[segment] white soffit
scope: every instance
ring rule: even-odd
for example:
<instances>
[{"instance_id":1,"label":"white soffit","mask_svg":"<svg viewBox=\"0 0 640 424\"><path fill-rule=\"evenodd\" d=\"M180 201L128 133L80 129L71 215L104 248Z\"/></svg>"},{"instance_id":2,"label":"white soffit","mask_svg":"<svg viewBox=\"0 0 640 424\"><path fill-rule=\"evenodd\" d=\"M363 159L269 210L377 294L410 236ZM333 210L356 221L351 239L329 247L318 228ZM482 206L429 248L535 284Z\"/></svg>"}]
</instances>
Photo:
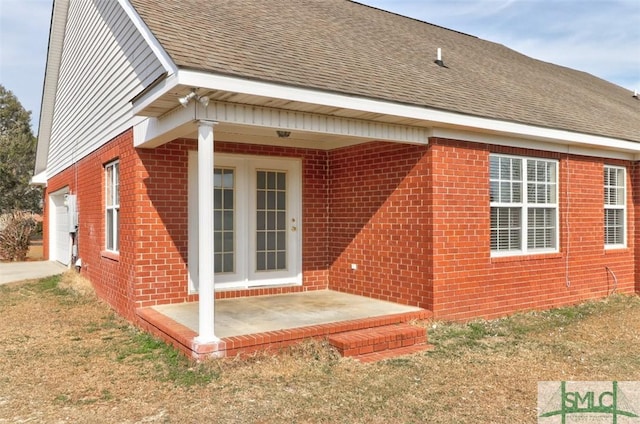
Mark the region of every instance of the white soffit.
<instances>
[{"instance_id":1,"label":"white soffit","mask_svg":"<svg viewBox=\"0 0 640 424\"><path fill-rule=\"evenodd\" d=\"M153 147L163 144L192 130L193 122L200 119L213 120L219 123L251 127L275 129L300 133L312 133L343 137L350 137L371 140L383 140L417 144L427 144L430 133L428 128L406 126L347 118L263 107L211 101L206 109L200 106L194 101L189 104L187 108L179 107L159 118L148 118L134 129L134 146L139 147Z\"/></svg>"},{"instance_id":2,"label":"white soffit","mask_svg":"<svg viewBox=\"0 0 640 424\"><path fill-rule=\"evenodd\" d=\"M332 107L420 120L441 127L454 127L508 135L520 138L558 142L562 144L575 143L608 149L632 151L640 154L640 144L623 140L574 132L486 118L410 105L396 103L308 89L193 71L180 70L177 81L180 85L220 90Z\"/></svg>"},{"instance_id":3,"label":"white soffit","mask_svg":"<svg viewBox=\"0 0 640 424\"><path fill-rule=\"evenodd\" d=\"M558 151L558 147L548 148L553 145L560 145L560 151L567 152L567 146L572 146L573 153L594 156L607 151L607 157L619 157L627 159L640 159L640 144L624 140L492 119L410 105L308 89L189 70L179 70L177 74L170 76L147 93L134 106L134 114L140 112L151 103L176 87L192 87L207 90L223 91L335 108L416 120L424 123L424 127L408 126L336 117L334 123L339 122L341 128L331 134L403 142L426 143L419 134L418 139L398 137L403 131L416 134L416 130L424 128L426 137L433 136L453 138L452 134L465 135L464 140L474 141L473 136L481 138L483 143L493 143L492 139L517 139L515 143L527 148L536 148L532 143L542 142L546 150ZM252 106L237 105L235 110L242 110L241 117L237 113L227 114L234 106L230 104L224 107L219 102L216 107L216 116L207 117L224 122L240 123L237 118L249 125L269 126L280 129L323 131L329 127L320 128L314 123L311 128L304 127L307 123L333 117L296 112ZM161 140L163 131L170 131L167 118L172 112L160 118L149 118L143 128L138 128L135 140L136 146L152 147L171 140ZM360 130L371 124L364 132L350 133L354 123L348 121L357 121ZM386 131L387 136L376 137L371 129L379 124L377 131ZM429 132L436 127L441 128L439 133ZM190 120L196 119L194 111ZM386 127L393 129L390 134ZM274 120L273 113L279 116Z\"/></svg>"}]
</instances>

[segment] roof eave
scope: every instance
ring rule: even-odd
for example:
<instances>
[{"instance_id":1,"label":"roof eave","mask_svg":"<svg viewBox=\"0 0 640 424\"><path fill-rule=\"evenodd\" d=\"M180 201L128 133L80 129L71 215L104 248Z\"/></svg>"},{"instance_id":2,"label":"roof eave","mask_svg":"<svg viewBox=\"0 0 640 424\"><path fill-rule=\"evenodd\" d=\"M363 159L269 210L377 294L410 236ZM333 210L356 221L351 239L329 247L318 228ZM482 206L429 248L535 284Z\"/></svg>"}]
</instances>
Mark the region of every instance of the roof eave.
<instances>
[{"instance_id":1,"label":"roof eave","mask_svg":"<svg viewBox=\"0 0 640 424\"><path fill-rule=\"evenodd\" d=\"M562 146L577 146L623 153L626 158L640 156L640 143L605 136L575 132L562 129L542 127L529 124L501 120L420 106L399 103L307 88L254 80L226 75L180 68L176 74L168 76L134 102L134 114L145 115L145 109L164 97L178 93L187 93L192 87L207 90L231 92L265 98L325 106L341 110L347 110L378 114L382 116L407 118L422 122L420 126L434 128L444 128L468 135L473 132L547 143ZM177 95L174 104L178 106Z\"/></svg>"},{"instance_id":2,"label":"roof eave","mask_svg":"<svg viewBox=\"0 0 640 424\"><path fill-rule=\"evenodd\" d=\"M63 44L67 20L67 14L69 6L69 0L54 0L52 11L47 58L43 88L38 131L38 138L34 174L40 174L46 169L50 138L52 129L53 117L60 65L62 56Z\"/></svg>"}]
</instances>

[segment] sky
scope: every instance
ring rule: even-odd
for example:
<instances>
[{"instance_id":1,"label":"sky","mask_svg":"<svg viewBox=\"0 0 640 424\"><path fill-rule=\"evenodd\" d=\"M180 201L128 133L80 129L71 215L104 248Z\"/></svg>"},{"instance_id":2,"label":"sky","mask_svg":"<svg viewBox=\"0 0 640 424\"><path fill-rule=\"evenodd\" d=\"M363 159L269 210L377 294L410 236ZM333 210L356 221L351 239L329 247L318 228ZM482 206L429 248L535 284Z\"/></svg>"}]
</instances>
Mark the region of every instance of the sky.
<instances>
[{"instance_id":1,"label":"sky","mask_svg":"<svg viewBox=\"0 0 640 424\"><path fill-rule=\"evenodd\" d=\"M362 3L499 43L534 58L587 72L631 90L640 90L640 0L359 0ZM52 0L0 0L0 83L14 94L26 109L32 112L32 128L37 135L39 115L46 61Z\"/></svg>"}]
</instances>

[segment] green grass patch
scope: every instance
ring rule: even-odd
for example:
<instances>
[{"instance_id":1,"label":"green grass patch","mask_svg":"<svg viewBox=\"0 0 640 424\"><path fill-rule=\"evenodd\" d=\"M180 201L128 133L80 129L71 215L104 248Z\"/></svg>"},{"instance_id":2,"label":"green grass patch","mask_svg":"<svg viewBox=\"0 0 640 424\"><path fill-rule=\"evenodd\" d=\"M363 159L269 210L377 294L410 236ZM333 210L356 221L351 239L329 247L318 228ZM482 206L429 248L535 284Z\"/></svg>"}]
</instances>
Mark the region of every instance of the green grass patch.
<instances>
[{"instance_id":1,"label":"green grass patch","mask_svg":"<svg viewBox=\"0 0 640 424\"><path fill-rule=\"evenodd\" d=\"M67 406L84 406L91 405L97 403L101 403L108 402L114 400L113 394L107 389L103 389L100 393L101 394L84 396L80 398L76 398L73 396L66 393L61 393L56 395L53 400L55 403Z\"/></svg>"},{"instance_id":2,"label":"green grass patch","mask_svg":"<svg viewBox=\"0 0 640 424\"><path fill-rule=\"evenodd\" d=\"M107 311L103 316L89 321L82 327L70 335L69 340L76 342L80 342L90 337L97 337L105 344L100 347L107 352L112 351L117 362L148 362L150 368L154 369L153 378L165 382L170 382L178 386L186 386L205 385L219 377L219 369L194 362L180 353L177 349L150 335L135 328L111 311ZM25 297L43 295L54 295L61 308L87 305L95 302L95 298L82 295L70 288L60 288L60 282L63 276L58 275L12 287L8 290L20 293ZM88 356L96 353L92 348L83 353ZM63 401L64 395L62 396L58 401Z\"/></svg>"},{"instance_id":3,"label":"green grass patch","mask_svg":"<svg viewBox=\"0 0 640 424\"><path fill-rule=\"evenodd\" d=\"M131 327L128 339L125 343L118 344L119 348L116 359L121 362L140 362L149 361L154 364L155 378L160 381L171 382L178 386L188 387L192 386L205 385L220 377L220 373L209 364L195 362L186 357L175 348L149 334Z\"/></svg>"}]
</instances>

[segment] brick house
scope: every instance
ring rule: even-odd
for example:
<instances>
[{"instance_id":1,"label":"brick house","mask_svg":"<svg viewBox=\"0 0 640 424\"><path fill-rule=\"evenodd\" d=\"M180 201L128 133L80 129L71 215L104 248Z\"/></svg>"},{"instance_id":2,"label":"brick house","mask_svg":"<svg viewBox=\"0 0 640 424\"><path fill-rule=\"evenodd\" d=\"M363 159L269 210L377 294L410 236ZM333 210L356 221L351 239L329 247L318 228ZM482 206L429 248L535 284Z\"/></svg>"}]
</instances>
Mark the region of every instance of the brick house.
<instances>
[{"instance_id":1,"label":"brick house","mask_svg":"<svg viewBox=\"0 0 640 424\"><path fill-rule=\"evenodd\" d=\"M139 311L152 306L199 301L200 324L195 341L205 346L215 341L214 299L331 290L423 308L439 319L493 318L521 310L548 308L622 292L640 292L640 212L640 101L629 91L585 73L532 59L493 42L345 0L254 1L54 0L34 181L45 185L44 255L80 270L94 285L99 295L130 321L148 326Z\"/></svg>"}]
</instances>

